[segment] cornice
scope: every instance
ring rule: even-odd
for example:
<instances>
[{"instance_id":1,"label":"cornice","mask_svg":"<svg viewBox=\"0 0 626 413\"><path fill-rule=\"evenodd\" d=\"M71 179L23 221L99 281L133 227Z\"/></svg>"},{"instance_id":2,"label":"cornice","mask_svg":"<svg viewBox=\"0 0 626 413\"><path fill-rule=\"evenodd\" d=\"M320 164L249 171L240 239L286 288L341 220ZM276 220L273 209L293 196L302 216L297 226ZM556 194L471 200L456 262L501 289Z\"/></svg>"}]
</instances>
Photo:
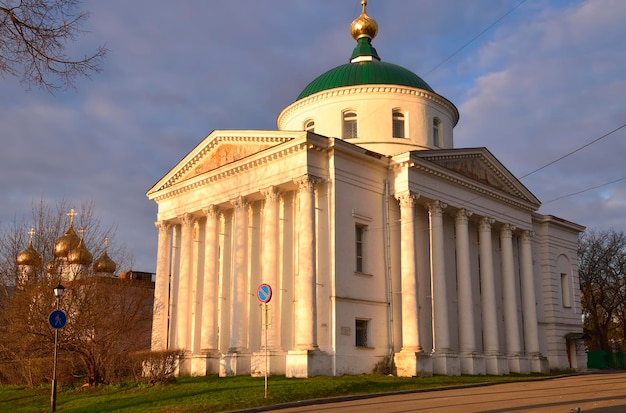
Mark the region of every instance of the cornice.
<instances>
[{"instance_id":1,"label":"cornice","mask_svg":"<svg viewBox=\"0 0 626 413\"><path fill-rule=\"evenodd\" d=\"M414 96L426 99L432 101L448 110L453 116L455 126L459 119L459 113L457 108L449 101L436 93L421 89L396 85L361 85L357 86L351 86L331 89L317 93L295 102L284 109L279 115L277 121L277 125L280 130L284 128L285 119L290 116L293 112L297 111L304 107L315 103L327 99L349 95L369 93L393 93Z\"/></svg>"},{"instance_id":2,"label":"cornice","mask_svg":"<svg viewBox=\"0 0 626 413\"><path fill-rule=\"evenodd\" d=\"M310 142L300 142L300 143L273 151L264 153L260 156L255 156L256 154L249 158L245 158L227 165L223 165L215 170L204 173L188 180L159 188L151 199L158 203L164 200L183 194L228 178L265 165L270 162L293 155L304 150L314 149L315 150L325 150L325 148L315 145ZM227 137L236 139L238 137Z\"/></svg>"},{"instance_id":3,"label":"cornice","mask_svg":"<svg viewBox=\"0 0 626 413\"><path fill-rule=\"evenodd\" d=\"M395 171L404 169L423 172L435 177L465 188L477 194L484 195L490 198L496 199L505 203L530 212L534 212L538 207L531 203L518 200L512 194L508 194L499 189L493 188L483 184L476 183L457 174L433 162L432 164L436 167L410 159L406 159L397 162L389 168ZM525 197L520 192L519 197ZM497 175L503 178L505 175ZM444 168L444 170L440 170L439 168Z\"/></svg>"},{"instance_id":4,"label":"cornice","mask_svg":"<svg viewBox=\"0 0 626 413\"><path fill-rule=\"evenodd\" d=\"M482 164L487 169L496 177L501 181L499 182L507 183L506 187L516 196L524 198L526 195L516 187L513 185L508 184L509 178L493 163L488 161L484 154L480 152L471 153L464 152L460 153L450 153L438 155L434 153L434 156L421 156L422 160L423 158L437 164L436 160L441 160L445 161L450 160L457 160L476 159L485 160Z\"/></svg>"},{"instance_id":5,"label":"cornice","mask_svg":"<svg viewBox=\"0 0 626 413\"><path fill-rule=\"evenodd\" d=\"M234 143L238 142L255 143L260 143L277 144L285 142L292 138L281 137L277 137L241 135L218 135L192 157L188 159L187 163L168 180L159 190L161 190L172 186L176 184L180 178L184 176L193 168L215 147L222 143L229 142Z\"/></svg>"}]
</instances>

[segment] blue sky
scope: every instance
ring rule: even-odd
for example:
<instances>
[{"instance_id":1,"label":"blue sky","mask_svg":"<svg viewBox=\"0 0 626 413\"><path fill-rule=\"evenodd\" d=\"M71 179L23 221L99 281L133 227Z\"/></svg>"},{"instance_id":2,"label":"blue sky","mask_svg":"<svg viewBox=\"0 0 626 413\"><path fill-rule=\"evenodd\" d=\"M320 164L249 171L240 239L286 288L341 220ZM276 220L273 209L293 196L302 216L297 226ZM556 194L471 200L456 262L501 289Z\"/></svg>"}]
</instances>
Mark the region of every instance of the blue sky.
<instances>
[{"instance_id":1,"label":"blue sky","mask_svg":"<svg viewBox=\"0 0 626 413\"><path fill-rule=\"evenodd\" d=\"M82 201L94 201L102 226L117 225L114 244L124 244L135 257L134 270L153 272L156 265L156 205L147 199L144 193L214 129L276 129L275 118L313 78L331 68L346 63L354 46L348 26L360 12L359 0L172 0L89 0L80 6L93 14L83 27L87 32L69 47L77 57L104 43L110 51L100 73L79 81L77 90L54 93L26 89L16 77L0 77L0 121L4 145L0 155L0 224L30 216L32 203L42 198L53 204L60 199L71 200L77 209ZM460 109L460 121L455 130L455 147L486 147L518 178L584 145L626 123L626 2L619 0L369 0L368 14L379 23L379 33L373 43L382 59L411 69ZM558 200L554 199L625 178L626 127L560 161L521 180L544 204L540 211L596 229L626 230L626 180ZM502 17L499 22L467 46L468 42Z\"/></svg>"}]
</instances>

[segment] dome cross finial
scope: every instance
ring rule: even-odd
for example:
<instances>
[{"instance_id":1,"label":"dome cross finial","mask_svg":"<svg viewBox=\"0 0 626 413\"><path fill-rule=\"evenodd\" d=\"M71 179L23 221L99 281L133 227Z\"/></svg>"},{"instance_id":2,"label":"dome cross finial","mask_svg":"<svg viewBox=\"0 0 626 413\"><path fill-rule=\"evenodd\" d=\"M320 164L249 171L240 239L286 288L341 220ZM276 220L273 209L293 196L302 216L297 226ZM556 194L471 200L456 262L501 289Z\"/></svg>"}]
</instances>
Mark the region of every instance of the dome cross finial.
<instances>
[{"instance_id":1,"label":"dome cross finial","mask_svg":"<svg viewBox=\"0 0 626 413\"><path fill-rule=\"evenodd\" d=\"M30 243L32 243L33 236L35 235L36 231L31 227L28 233L28 234L30 238Z\"/></svg>"},{"instance_id":2,"label":"dome cross finial","mask_svg":"<svg viewBox=\"0 0 626 413\"><path fill-rule=\"evenodd\" d=\"M366 14L367 0L361 0L362 9L362 13L365 14Z\"/></svg>"},{"instance_id":3,"label":"dome cross finial","mask_svg":"<svg viewBox=\"0 0 626 413\"><path fill-rule=\"evenodd\" d=\"M72 227L74 218L78 215L74 209L75 208L71 208L69 213L67 213L68 218L69 216L70 222L70 227L71 225Z\"/></svg>"}]
</instances>

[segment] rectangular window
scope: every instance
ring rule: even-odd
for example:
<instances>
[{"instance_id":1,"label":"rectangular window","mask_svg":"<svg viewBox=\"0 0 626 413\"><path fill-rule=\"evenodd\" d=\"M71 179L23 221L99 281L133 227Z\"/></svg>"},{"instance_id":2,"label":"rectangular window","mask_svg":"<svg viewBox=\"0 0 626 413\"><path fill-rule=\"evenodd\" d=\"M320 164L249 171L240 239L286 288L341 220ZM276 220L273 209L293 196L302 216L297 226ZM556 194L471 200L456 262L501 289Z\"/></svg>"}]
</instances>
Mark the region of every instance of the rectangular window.
<instances>
[{"instance_id":1,"label":"rectangular window","mask_svg":"<svg viewBox=\"0 0 626 413\"><path fill-rule=\"evenodd\" d=\"M352 112L347 112L343 114L343 139L357 138L358 134L357 127L357 117L356 113Z\"/></svg>"},{"instance_id":2,"label":"rectangular window","mask_svg":"<svg viewBox=\"0 0 626 413\"><path fill-rule=\"evenodd\" d=\"M437 118L436 117L433 121L433 142L434 146L438 147L442 147L441 130L441 121Z\"/></svg>"},{"instance_id":3,"label":"rectangular window","mask_svg":"<svg viewBox=\"0 0 626 413\"><path fill-rule=\"evenodd\" d=\"M567 308L571 307L571 301L569 292L570 292L569 282L569 278L568 274L565 273L561 273L561 285L562 301L563 307Z\"/></svg>"},{"instance_id":4,"label":"rectangular window","mask_svg":"<svg viewBox=\"0 0 626 413\"><path fill-rule=\"evenodd\" d=\"M404 114L398 111L393 111L392 116L392 132L394 138L405 138L405 127Z\"/></svg>"},{"instance_id":5,"label":"rectangular window","mask_svg":"<svg viewBox=\"0 0 626 413\"><path fill-rule=\"evenodd\" d=\"M364 235L365 227L358 225L355 228L356 252L356 272L364 272L363 259L364 245Z\"/></svg>"},{"instance_id":6,"label":"rectangular window","mask_svg":"<svg viewBox=\"0 0 626 413\"><path fill-rule=\"evenodd\" d=\"M356 347L368 347L368 336L369 320L359 319L355 319L355 335L356 333L355 343Z\"/></svg>"}]
</instances>

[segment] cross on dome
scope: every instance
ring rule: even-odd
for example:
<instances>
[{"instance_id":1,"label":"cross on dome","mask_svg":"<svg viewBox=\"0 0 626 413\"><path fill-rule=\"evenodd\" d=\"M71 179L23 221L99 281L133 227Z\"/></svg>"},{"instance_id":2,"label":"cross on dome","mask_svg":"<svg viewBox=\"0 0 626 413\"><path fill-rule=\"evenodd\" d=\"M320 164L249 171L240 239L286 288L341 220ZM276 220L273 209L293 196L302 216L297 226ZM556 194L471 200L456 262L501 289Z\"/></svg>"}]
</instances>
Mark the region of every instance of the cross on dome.
<instances>
[{"instance_id":1,"label":"cross on dome","mask_svg":"<svg viewBox=\"0 0 626 413\"><path fill-rule=\"evenodd\" d=\"M74 225L73 224L74 217L76 217L78 215L75 210L74 208L71 208L69 213L65 214L69 217L70 221L70 226Z\"/></svg>"},{"instance_id":2,"label":"cross on dome","mask_svg":"<svg viewBox=\"0 0 626 413\"><path fill-rule=\"evenodd\" d=\"M30 238L30 242L32 242L33 236L35 235L36 231L31 227L28 233L28 234Z\"/></svg>"}]
</instances>

